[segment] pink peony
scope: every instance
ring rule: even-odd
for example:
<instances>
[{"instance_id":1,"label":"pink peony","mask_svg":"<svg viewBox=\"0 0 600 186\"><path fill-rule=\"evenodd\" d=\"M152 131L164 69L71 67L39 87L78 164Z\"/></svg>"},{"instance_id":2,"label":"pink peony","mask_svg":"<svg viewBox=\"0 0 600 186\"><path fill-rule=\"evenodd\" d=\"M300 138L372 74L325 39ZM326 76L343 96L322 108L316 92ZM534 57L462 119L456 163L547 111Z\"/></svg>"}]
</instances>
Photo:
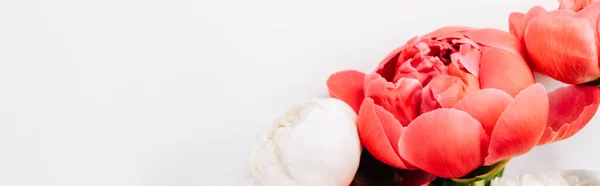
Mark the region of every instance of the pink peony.
<instances>
[{"instance_id":1,"label":"pink peony","mask_svg":"<svg viewBox=\"0 0 600 186\"><path fill-rule=\"evenodd\" d=\"M420 37L414 38L388 55L374 72L367 74L352 70L342 71L332 75L327 83L331 96L342 100L351 105L358 114L357 126L361 142L372 155L382 162L400 169L416 170L444 178L459 178L481 166L488 165L526 153L535 146L563 139L571 136L581 129L591 118L598 108L599 88L573 86L560 89L548 95L542 85L534 83L534 78L522 54L521 44L517 38L509 33L493 29L476 29L464 27L445 27Z\"/></svg>"}]
</instances>

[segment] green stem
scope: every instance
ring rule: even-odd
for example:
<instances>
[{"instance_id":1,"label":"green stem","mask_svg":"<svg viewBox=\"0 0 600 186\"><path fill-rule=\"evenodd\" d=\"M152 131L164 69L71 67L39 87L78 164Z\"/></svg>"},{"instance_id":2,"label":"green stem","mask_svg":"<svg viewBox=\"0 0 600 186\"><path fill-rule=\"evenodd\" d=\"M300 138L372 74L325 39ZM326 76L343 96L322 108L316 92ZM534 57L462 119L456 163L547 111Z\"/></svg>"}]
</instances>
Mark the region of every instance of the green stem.
<instances>
[{"instance_id":1,"label":"green stem","mask_svg":"<svg viewBox=\"0 0 600 186\"><path fill-rule=\"evenodd\" d=\"M477 169L468 175L463 178L453 179L437 178L430 183L429 186L490 186L491 182L494 178L501 177L503 174L505 167L509 160L503 160L493 165L481 167Z\"/></svg>"},{"instance_id":2,"label":"green stem","mask_svg":"<svg viewBox=\"0 0 600 186\"><path fill-rule=\"evenodd\" d=\"M449 179L437 178L428 185L431 186L490 186L491 182L494 178L500 177L503 175L504 169L503 167L502 169L495 174L494 174L490 177L483 179L470 182L459 182L452 179Z\"/></svg>"}]
</instances>

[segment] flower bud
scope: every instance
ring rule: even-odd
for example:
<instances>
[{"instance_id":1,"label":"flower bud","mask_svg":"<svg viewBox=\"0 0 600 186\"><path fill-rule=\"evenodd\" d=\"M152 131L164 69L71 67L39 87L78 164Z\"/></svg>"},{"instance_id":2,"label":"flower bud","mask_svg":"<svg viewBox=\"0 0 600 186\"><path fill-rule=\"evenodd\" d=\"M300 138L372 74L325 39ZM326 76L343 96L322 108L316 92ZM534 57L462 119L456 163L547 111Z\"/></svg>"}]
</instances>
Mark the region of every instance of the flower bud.
<instances>
[{"instance_id":1,"label":"flower bud","mask_svg":"<svg viewBox=\"0 0 600 186\"><path fill-rule=\"evenodd\" d=\"M259 186L298 186L302 185L321 186L346 186L350 184L357 170L362 149L355 124L357 116L351 107L342 101L330 98L312 100L302 105L296 106L279 118L266 136L262 136L255 145L252 154L251 170L253 175L253 184Z\"/></svg>"}]
</instances>

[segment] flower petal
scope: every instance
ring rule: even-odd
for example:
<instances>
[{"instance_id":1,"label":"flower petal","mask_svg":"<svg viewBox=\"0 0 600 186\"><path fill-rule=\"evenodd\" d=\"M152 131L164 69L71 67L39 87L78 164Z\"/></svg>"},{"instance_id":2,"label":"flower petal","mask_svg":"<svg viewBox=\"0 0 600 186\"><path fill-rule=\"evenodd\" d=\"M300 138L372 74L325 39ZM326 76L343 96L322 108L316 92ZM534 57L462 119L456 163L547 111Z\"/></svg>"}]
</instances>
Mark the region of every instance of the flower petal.
<instances>
[{"instance_id":1,"label":"flower petal","mask_svg":"<svg viewBox=\"0 0 600 186\"><path fill-rule=\"evenodd\" d=\"M488 135L491 135L494 127L498 119L509 103L513 102L513 98L508 94L502 90L494 89L482 89L466 97L456 104L454 108L465 111L480 122Z\"/></svg>"},{"instance_id":2,"label":"flower petal","mask_svg":"<svg viewBox=\"0 0 600 186\"><path fill-rule=\"evenodd\" d=\"M532 149L537 143L541 137L544 129L548 120L548 109L549 105L547 96L544 86L538 83L530 86L525 89L516 96L514 101L508 105L500 116L493 130L490 141L489 153L485 160L485 165L490 165L505 158L509 158L523 154Z\"/></svg>"},{"instance_id":3,"label":"flower petal","mask_svg":"<svg viewBox=\"0 0 600 186\"><path fill-rule=\"evenodd\" d=\"M403 45L397 48L388 54L380 63L375 72L379 74L386 79L386 80L391 81L393 80L399 66L401 64L407 59L402 58L403 53L407 53L408 52L404 50L408 48L408 47L412 47L416 44L417 44L420 38L416 36L415 36Z\"/></svg>"},{"instance_id":4,"label":"flower petal","mask_svg":"<svg viewBox=\"0 0 600 186\"><path fill-rule=\"evenodd\" d=\"M423 114L413 121L404 131L399 141L399 152L405 160L431 174L439 177L448 178L458 178L467 174L483 164L482 147L486 146L489 139L480 123L466 112L454 109L442 108Z\"/></svg>"},{"instance_id":5,"label":"flower petal","mask_svg":"<svg viewBox=\"0 0 600 186\"><path fill-rule=\"evenodd\" d=\"M430 99L434 99L435 101L424 100L424 103L438 103L441 107L448 108L453 107L463 96L463 92L461 88L461 83L459 78L457 77L443 74L439 74L432 79L425 89L427 93L432 92L427 95L433 95ZM432 104L432 108L434 109L437 107ZM429 98L428 96L424 98Z\"/></svg>"},{"instance_id":6,"label":"flower petal","mask_svg":"<svg viewBox=\"0 0 600 186\"><path fill-rule=\"evenodd\" d=\"M380 106L391 113L398 121L404 125L407 125L418 116L419 110L419 103L421 103L421 97L422 85L418 80L410 78L400 78L395 84L387 81L377 73L370 73L367 77L365 88L365 96L371 98L375 104Z\"/></svg>"},{"instance_id":7,"label":"flower petal","mask_svg":"<svg viewBox=\"0 0 600 186\"><path fill-rule=\"evenodd\" d=\"M578 13L577 11L577 16L589 18L592 23L592 24L596 23L599 18L600 20L600 0L591 0L595 2L587 2L587 5L585 5L585 8L581 9Z\"/></svg>"},{"instance_id":8,"label":"flower petal","mask_svg":"<svg viewBox=\"0 0 600 186\"><path fill-rule=\"evenodd\" d=\"M593 26L594 32L598 34L596 38L596 43L598 51L600 52L600 4L600 0L592 0L595 2L590 2L590 4L586 7L577 13L576 17L584 18L588 19L592 26ZM592 25L596 25L595 27Z\"/></svg>"},{"instance_id":9,"label":"flower petal","mask_svg":"<svg viewBox=\"0 0 600 186\"><path fill-rule=\"evenodd\" d=\"M482 89L487 88L496 88L505 91L513 96L517 95L522 90L534 83L534 76L523 57L499 48L490 47L482 48L482 54L479 79L480 83Z\"/></svg>"},{"instance_id":10,"label":"flower petal","mask_svg":"<svg viewBox=\"0 0 600 186\"><path fill-rule=\"evenodd\" d=\"M524 22L526 25L524 26L528 26L527 25L531 20L539 15L547 13L548 11L542 7L538 6L534 6L527 12L525 16Z\"/></svg>"},{"instance_id":11,"label":"flower petal","mask_svg":"<svg viewBox=\"0 0 600 186\"><path fill-rule=\"evenodd\" d=\"M347 70L345 71L341 71L331 75L327 81L328 90L331 97L339 99L345 102L353 108L355 112L358 112L361 104L364 98L364 92L363 87L365 76L365 74L361 72L353 70Z\"/></svg>"},{"instance_id":12,"label":"flower petal","mask_svg":"<svg viewBox=\"0 0 600 186\"><path fill-rule=\"evenodd\" d=\"M465 35L476 42L480 43L484 45L502 49L512 52L517 55L522 55L522 50L520 42L517 37L507 32L496 29L487 28L489 29L476 29L465 32Z\"/></svg>"},{"instance_id":13,"label":"flower petal","mask_svg":"<svg viewBox=\"0 0 600 186\"><path fill-rule=\"evenodd\" d=\"M477 81L463 82L459 77L453 76L442 75L438 75L433 79L429 85L431 85L431 90L434 94L435 98L443 108L452 108L455 104L473 91L480 89ZM473 84L466 84L468 83L475 83Z\"/></svg>"},{"instance_id":14,"label":"flower petal","mask_svg":"<svg viewBox=\"0 0 600 186\"><path fill-rule=\"evenodd\" d=\"M434 38L445 35L457 32L459 32L474 29L471 27L451 26L446 26L448 27L443 27L426 34L421 37L423 39L427 39Z\"/></svg>"},{"instance_id":15,"label":"flower petal","mask_svg":"<svg viewBox=\"0 0 600 186\"><path fill-rule=\"evenodd\" d=\"M592 118L596 112L600 103L600 88L589 86L569 86L567 87L560 88L547 95L549 98L549 117L547 127L542 137L538 143L540 145L562 140L572 136L584 127Z\"/></svg>"},{"instance_id":16,"label":"flower petal","mask_svg":"<svg viewBox=\"0 0 600 186\"><path fill-rule=\"evenodd\" d=\"M597 0L559 0L559 9L572 11L577 12L588 6L593 3L599 1Z\"/></svg>"},{"instance_id":17,"label":"flower petal","mask_svg":"<svg viewBox=\"0 0 600 186\"><path fill-rule=\"evenodd\" d=\"M518 13L511 13L509 17L509 26L510 32L514 35L522 42L527 26L531 19L541 14L547 13L547 11L543 8L539 6L533 6L526 14Z\"/></svg>"},{"instance_id":18,"label":"flower petal","mask_svg":"<svg viewBox=\"0 0 600 186\"><path fill-rule=\"evenodd\" d=\"M594 30L588 19L575 17L573 12L563 11L557 11L552 13L541 15L532 19L525 33L524 40L531 60L536 69L545 74L565 83L572 84L579 84L594 80L600 76L600 68L598 65L598 55Z\"/></svg>"},{"instance_id":19,"label":"flower petal","mask_svg":"<svg viewBox=\"0 0 600 186\"><path fill-rule=\"evenodd\" d=\"M429 83L423 88L422 97L422 101L420 108L421 114L439 108L452 108L459 101L471 93L480 89L479 80L473 75L460 70L458 64L453 62L449 64L446 73L448 74L438 74L432 77Z\"/></svg>"},{"instance_id":20,"label":"flower petal","mask_svg":"<svg viewBox=\"0 0 600 186\"><path fill-rule=\"evenodd\" d=\"M431 84L425 86L422 92L422 102L420 105L420 113L422 114L442 107L436 98L436 96L432 88Z\"/></svg>"},{"instance_id":21,"label":"flower petal","mask_svg":"<svg viewBox=\"0 0 600 186\"><path fill-rule=\"evenodd\" d=\"M380 106L374 104L373 100L370 98L366 98L361 105L357 122L358 131L361 141L367 150L376 158L382 162L395 167L404 169L413 168L401 159L397 152L397 142L404 129L404 127L395 119L393 115Z\"/></svg>"},{"instance_id":22,"label":"flower petal","mask_svg":"<svg viewBox=\"0 0 600 186\"><path fill-rule=\"evenodd\" d=\"M521 40L527 24L525 21L525 14L521 13L514 12L509 15L509 28L510 32L520 40Z\"/></svg>"},{"instance_id":23,"label":"flower petal","mask_svg":"<svg viewBox=\"0 0 600 186\"><path fill-rule=\"evenodd\" d=\"M476 77L478 77L479 73L479 69L481 56L481 51L480 53L479 49L475 49L471 47L466 47L471 45L461 45L460 50L461 53L466 52L463 56L462 53L459 57L459 61L465 68L465 69ZM468 48L470 49L465 49Z\"/></svg>"}]
</instances>

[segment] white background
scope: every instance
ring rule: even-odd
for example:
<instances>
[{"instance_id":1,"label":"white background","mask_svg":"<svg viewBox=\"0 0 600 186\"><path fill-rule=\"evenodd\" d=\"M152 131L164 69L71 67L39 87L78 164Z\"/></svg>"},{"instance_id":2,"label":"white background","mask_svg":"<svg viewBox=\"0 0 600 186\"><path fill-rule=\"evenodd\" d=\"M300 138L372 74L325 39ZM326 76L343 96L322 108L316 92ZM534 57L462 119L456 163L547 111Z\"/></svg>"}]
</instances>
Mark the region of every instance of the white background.
<instances>
[{"instance_id":1,"label":"white background","mask_svg":"<svg viewBox=\"0 0 600 186\"><path fill-rule=\"evenodd\" d=\"M249 151L257 134L266 132L274 118L292 105L316 97L326 96L325 80L331 73L345 69L371 71L386 54L413 36L447 25L463 25L508 29L507 17L510 11L525 11L536 3L554 9L558 4L553 0L503 0L491 1L469 0L388 0L374 1L352 0L219 0L208 1L176 0L104 0L100 1L68 0L0 0L0 186L188 186L211 185L236 186L249 178ZM597 118L572 139L536 149L510 163L508 173L516 173L566 168L600 168L600 162L597 142L600 138L600 118Z\"/></svg>"}]
</instances>

